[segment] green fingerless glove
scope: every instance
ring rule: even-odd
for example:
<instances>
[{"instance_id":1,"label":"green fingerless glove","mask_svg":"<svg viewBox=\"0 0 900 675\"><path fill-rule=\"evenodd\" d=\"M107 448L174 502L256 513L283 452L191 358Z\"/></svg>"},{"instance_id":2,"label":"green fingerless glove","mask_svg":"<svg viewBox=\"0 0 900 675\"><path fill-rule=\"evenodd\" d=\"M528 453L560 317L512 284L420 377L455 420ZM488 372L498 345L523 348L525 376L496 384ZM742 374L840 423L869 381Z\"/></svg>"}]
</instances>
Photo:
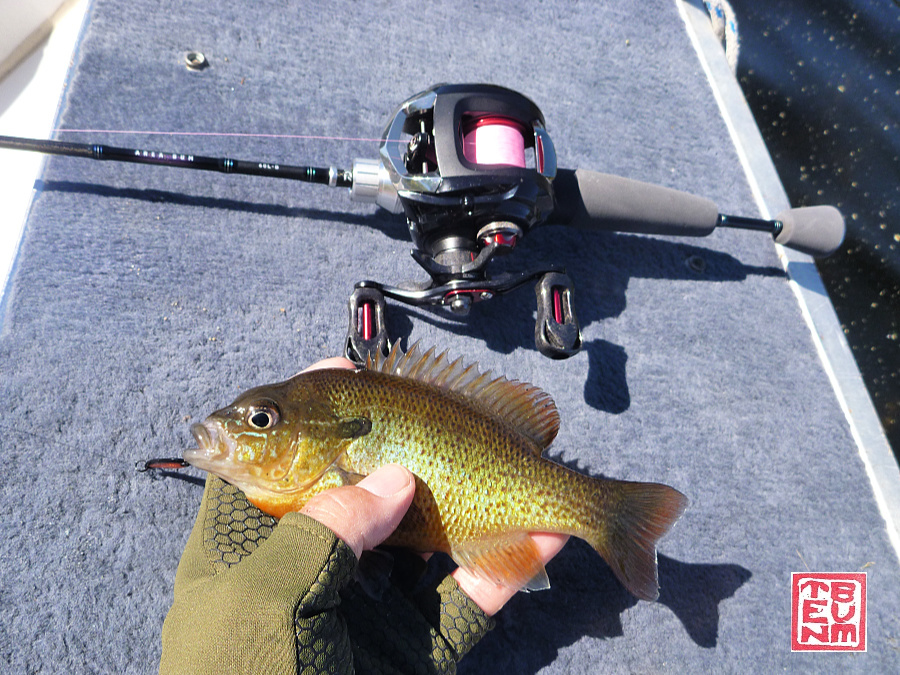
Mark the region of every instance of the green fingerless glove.
<instances>
[{"instance_id":1,"label":"green fingerless glove","mask_svg":"<svg viewBox=\"0 0 900 675\"><path fill-rule=\"evenodd\" d=\"M161 673L453 673L459 660L494 623L447 577L435 588L421 590L409 597L392 586L378 602L369 597L351 580L357 564L354 553L327 528L305 515L290 512L279 522L255 509L238 489L210 475L197 518L176 574L173 605L163 625Z\"/></svg>"},{"instance_id":2,"label":"green fingerless glove","mask_svg":"<svg viewBox=\"0 0 900 675\"><path fill-rule=\"evenodd\" d=\"M163 656L159 670L164 673L289 673L308 672L298 667L298 625L309 625L317 639L303 645L303 663L315 668L309 672L353 672L344 625L335 610L339 602L338 589L351 578L355 563L353 553L326 527L301 514L288 514L279 523L249 504L239 490L215 477L208 478L199 514L176 573L174 602L162 628Z\"/></svg>"}]
</instances>

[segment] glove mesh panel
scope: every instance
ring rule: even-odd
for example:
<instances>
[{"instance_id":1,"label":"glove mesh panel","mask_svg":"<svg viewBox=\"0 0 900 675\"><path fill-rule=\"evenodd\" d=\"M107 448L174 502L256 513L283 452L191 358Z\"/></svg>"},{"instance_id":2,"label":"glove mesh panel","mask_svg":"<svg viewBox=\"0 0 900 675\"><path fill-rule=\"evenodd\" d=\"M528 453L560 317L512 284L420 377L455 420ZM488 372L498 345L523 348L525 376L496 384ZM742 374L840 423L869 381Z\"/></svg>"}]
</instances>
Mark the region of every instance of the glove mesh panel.
<instances>
[{"instance_id":1,"label":"glove mesh panel","mask_svg":"<svg viewBox=\"0 0 900 675\"><path fill-rule=\"evenodd\" d=\"M229 567L239 562L255 550L259 544L269 537L277 523L276 519L263 513L249 502L239 489L217 478L210 477L211 488L208 499L208 506L204 527L204 546L214 566Z\"/></svg>"},{"instance_id":2,"label":"glove mesh panel","mask_svg":"<svg viewBox=\"0 0 900 675\"><path fill-rule=\"evenodd\" d=\"M307 594L302 598L295 613L295 626L298 654L298 672L302 675L322 673L354 673L353 655L344 620L336 608L340 603L339 590L349 582L356 564L355 556L350 548L338 541L331 555Z\"/></svg>"}]
</instances>

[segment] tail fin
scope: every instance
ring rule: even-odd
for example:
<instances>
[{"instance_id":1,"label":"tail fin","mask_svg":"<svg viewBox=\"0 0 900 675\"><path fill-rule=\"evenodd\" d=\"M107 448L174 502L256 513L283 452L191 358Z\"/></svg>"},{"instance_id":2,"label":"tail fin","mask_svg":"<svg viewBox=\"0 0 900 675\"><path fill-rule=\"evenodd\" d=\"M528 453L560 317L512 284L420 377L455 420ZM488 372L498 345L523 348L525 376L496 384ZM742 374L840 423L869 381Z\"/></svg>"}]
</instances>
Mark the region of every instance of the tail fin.
<instances>
[{"instance_id":1,"label":"tail fin","mask_svg":"<svg viewBox=\"0 0 900 675\"><path fill-rule=\"evenodd\" d=\"M631 593L643 600L657 600L659 593L657 566L656 545L659 539L666 534L688 505L688 499L678 491L666 485L650 483L612 481L611 489L602 497L602 526L598 535L590 542L610 566L615 575Z\"/></svg>"}]
</instances>

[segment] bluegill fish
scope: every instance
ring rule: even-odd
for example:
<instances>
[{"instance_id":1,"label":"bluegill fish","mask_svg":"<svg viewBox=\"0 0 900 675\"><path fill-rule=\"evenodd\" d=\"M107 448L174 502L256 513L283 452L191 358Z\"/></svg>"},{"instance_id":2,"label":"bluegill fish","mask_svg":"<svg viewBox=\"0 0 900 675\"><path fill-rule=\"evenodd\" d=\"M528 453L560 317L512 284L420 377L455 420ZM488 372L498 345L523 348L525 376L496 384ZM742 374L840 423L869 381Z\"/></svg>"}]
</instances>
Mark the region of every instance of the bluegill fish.
<instances>
[{"instance_id":1,"label":"bluegill fish","mask_svg":"<svg viewBox=\"0 0 900 675\"><path fill-rule=\"evenodd\" d=\"M666 485L591 478L541 457L558 432L560 416L550 396L535 386L488 374L414 346L405 354L395 345L389 356L370 361L364 370L329 369L304 372L284 382L251 389L192 429L199 448L185 452L184 460L239 487L253 504L275 518L301 508L313 496L330 487L355 483L384 464L399 463L416 475L416 493L411 508L387 544L425 552L446 552L461 566L498 583L514 587L547 588L546 573L529 532L564 533L582 538L600 553L626 588L639 598L651 600L658 598L656 543L671 527L687 506L686 496Z\"/></svg>"}]
</instances>

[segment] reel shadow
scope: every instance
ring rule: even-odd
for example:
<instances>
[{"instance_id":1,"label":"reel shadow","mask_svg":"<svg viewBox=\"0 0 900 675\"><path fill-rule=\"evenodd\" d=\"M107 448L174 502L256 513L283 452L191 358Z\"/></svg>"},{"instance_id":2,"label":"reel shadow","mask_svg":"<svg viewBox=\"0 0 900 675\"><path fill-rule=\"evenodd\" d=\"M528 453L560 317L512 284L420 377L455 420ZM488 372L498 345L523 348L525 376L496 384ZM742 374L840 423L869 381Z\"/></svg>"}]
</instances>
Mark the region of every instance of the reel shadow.
<instances>
[{"instance_id":1,"label":"reel shadow","mask_svg":"<svg viewBox=\"0 0 900 675\"><path fill-rule=\"evenodd\" d=\"M785 277L782 268L744 265L733 256L683 242L629 234L580 230L547 224L534 229L515 253L492 262L491 273L564 265L575 286L574 295L575 311L583 329L596 322L621 315L627 305L626 293L630 278L640 278L718 282L739 282L751 275ZM470 335L484 342L490 350L507 355L519 348L534 349L535 294L530 285L505 296L474 305L468 317L458 317L438 308L416 308L391 301L385 318L391 338L412 341L413 317L457 335ZM333 221L377 229L393 240L408 241L408 231L403 218L380 210L373 214L294 207L235 199L197 196L169 190L113 187L77 181L39 180L35 185L39 191L69 193L225 210L289 218ZM616 414L624 412L631 405L626 373L627 355L623 347L601 339L583 344L590 363L584 391L585 401L595 409ZM385 283L396 284L405 280L383 279Z\"/></svg>"},{"instance_id":2,"label":"reel shadow","mask_svg":"<svg viewBox=\"0 0 900 675\"><path fill-rule=\"evenodd\" d=\"M583 348L588 357L588 373L584 387L585 402L594 409L613 414L619 414L628 410L631 402L626 373L627 355L624 348L604 340L595 340L584 344Z\"/></svg>"},{"instance_id":3,"label":"reel shadow","mask_svg":"<svg viewBox=\"0 0 900 675\"><path fill-rule=\"evenodd\" d=\"M631 278L641 278L706 282L740 282L751 276L786 277L781 267L745 265L731 255L678 241L618 233L580 231L548 226L531 232L521 252L495 260L490 271L495 275L507 271L564 265L573 282L575 311L583 329L596 322L619 316L627 306L627 290ZM457 335L468 335L480 340L492 351L509 355L518 348L534 349L535 293L529 285L501 297L474 304L468 317L458 317L440 308L414 307L389 301L386 315L391 338L416 342L411 334L415 319ZM585 401L596 410L617 414L626 411L630 405L626 368L628 357L624 347L602 339L584 342L589 365L584 391ZM393 284L399 280L382 280Z\"/></svg>"}]
</instances>

